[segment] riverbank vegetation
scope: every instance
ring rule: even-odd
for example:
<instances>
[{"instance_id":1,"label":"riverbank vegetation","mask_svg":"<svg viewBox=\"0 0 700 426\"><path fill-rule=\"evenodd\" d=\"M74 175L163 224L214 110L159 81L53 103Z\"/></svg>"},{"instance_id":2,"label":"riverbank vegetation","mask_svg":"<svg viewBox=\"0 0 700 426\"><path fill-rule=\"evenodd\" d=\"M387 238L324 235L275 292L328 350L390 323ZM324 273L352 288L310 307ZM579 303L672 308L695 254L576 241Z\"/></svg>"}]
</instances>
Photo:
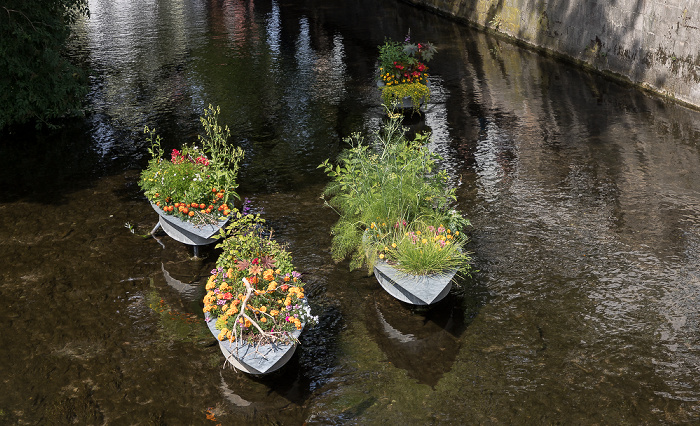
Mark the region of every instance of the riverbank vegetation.
<instances>
[{"instance_id":1,"label":"riverbank vegetation","mask_svg":"<svg viewBox=\"0 0 700 426\"><path fill-rule=\"evenodd\" d=\"M88 0L5 0L0 8L0 81L0 131L14 124L34 123L38 126L45 125L51 126L53 119L81 114L83 100L88 91L86 72L67 58L66 45L70 37L73 24L82 16L89 16Z\"/></svg>"}]
</instances>

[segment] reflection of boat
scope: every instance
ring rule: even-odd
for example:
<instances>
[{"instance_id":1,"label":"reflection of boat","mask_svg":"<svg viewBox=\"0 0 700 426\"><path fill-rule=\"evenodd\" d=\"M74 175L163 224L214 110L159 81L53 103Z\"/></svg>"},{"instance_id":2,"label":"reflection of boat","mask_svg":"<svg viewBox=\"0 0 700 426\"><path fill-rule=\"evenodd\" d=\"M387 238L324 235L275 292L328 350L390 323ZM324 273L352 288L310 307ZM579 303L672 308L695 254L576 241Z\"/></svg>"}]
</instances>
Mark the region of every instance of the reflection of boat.
<instances>
[{"instance_id":1,"label":"reflection of boat","mask_svg":"<svg viewBox=\"0 0 700 426\"><path fill-rule=\"evenodd\" d=\"M224 378L220 371L221 382L220 389L224 397L230 402L237 406L242 407L246 407L251 405L252 403L244 399L240 396L233 392L224 379Z\"/></svg>"},{"instance_id":2,"label":"reflection of boat","mask_svg":"<svg viewBox=\"0 0 700 426\"><path fill-rule=\"evenodd\" d=\"M406 303L417 305L429 305L437 302L443 299L449 292L452 286L452 279L456 274L456 270L447 271L443 274L421 275L411 275L400 271L383 261L379 260L375 263L374 274L382 287L392 296Z\"/></svg>"},{"instance_id":3,"label":"reflection of boat","mask_svg":"<svg viewBox=\"0 0 700 426\"><path fill-rule=\"evenodd\" d=\"M279 342L258 346L238 341L234 342L227 340L219 341L219 346L227 361L236 368L250 374L259 375L266 374L277 370L287 363L294 353L297 345L296 343L283 344ZM207 326L215 337L219 336L220 331L215 328L216 320L213 318L207 322ZM305 323L302 323L302 328L294 331L290 333L293 339L297 339L303 330ZM310 311L306 301L304 299L304 307L310 314Z\"/></svg>"},{"instance_id":4,"label":"reflection of boat","mask_svg":"<svg viewBox=\"0 0 700 426\"><path fill-rule=\"evenodd\" d=\"M195 225L189 222L183 221L175 216L166 214L158 207L155 204L151 203L152 208L159 214L159 224L168 235L175 240L182 243L197 246L206 245L215 242L219 239L217 235L223 226L227 223L228 219L218 221L216 224L207 224Z\"/></svg>"},{"instance_id":5,"label":"reflection of boat","mask_svg":"<svg viewBox=\"0 0 700 426\"><path fill-rule=\"evenodd\" d=\"M189 299L199 298L199 293L201 292L202 286L194 284L186 283L182 281L175 279L165 268L165 266L162 262L162 269L163 273L166 283L176 290L179 293L186 298Z\"/></svg>"},{"instance_id":6,"label":"reflection of boat","mask_svg":"<svg viewBox=\"0 0 700 426\"><path fill-rule=\"evenodd\" d=\"M377 316L367 315L368 330L375 341L392 365L405 370L412 377L420 382L433 386L445 372L451 368L460 346L459 337L464 330L464 324L459 304L457 300L445 300L439 305L422 313L416 313L385 295L385 300L377 298L373 309Z\"/></svg>"}]
</instances>

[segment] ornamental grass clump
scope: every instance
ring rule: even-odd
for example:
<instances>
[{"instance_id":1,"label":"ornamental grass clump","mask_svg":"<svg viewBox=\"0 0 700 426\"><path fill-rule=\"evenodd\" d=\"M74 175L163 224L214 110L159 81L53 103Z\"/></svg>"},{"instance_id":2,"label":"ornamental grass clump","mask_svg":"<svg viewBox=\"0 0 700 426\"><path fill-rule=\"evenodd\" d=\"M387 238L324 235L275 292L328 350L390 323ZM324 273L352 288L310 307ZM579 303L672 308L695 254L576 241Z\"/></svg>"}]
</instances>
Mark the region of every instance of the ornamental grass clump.
<instances>
[{"instance_id":1,"label":"ornamental grass clump","mask_svg":"<svg viewBox=\"0 0 700 426\"><path fill-rule=\"evenodd\" d=\"M331 250L335 262L349 258L351 270L367 265L370 274L377 261L386 261L402 271L411 274L431 274L453 269L468 269L469 255L461 249L467 241L463 230L470 222L448 206L455 198L454 189L449 188L446 171L438 169L439 156L431 152L427 145L429 134L418 135L412 140L407 139L399 117L392 114L386 124L374 134L368 145L358 133L345 140L351 146L340 155L335 166L327 160L320 165L331 179L323 194L325 203L339 213L339 218L331 231L333 235ZM424 235L415 244L410 235Z\"/></svg>"},{"instance_id":2,"label":"ornamental grass clump","mask_svg":"<svg viewBox=\"0 0 700 426\"><path fill-rule=\"evenodd\" d=\"M414 110L418 109L421 102L430 100L430 90L427 85L428 76L426 64L432 59L437 50L431 43L410 43L410 31L403 43L386 39L383 46L379 46L379 78L382 101L386 106L401 104L406 97L410 98Z\"/></svg>"},{"instance_id":3,"label":"ornamental grass clump","mask_svg":"<svg viewBox=\"0 0 700 426\"><path fill-rule=\"evenodd\" d=\"M207 321L216 320L215 327L220 331L217 337L221 341L228 340L231 344L246 343L257 346L276 342L298 343L292 332L299 330L312 319L306 302L301 274L294 269L290 253L272 238L272 232L265 228L263 219L259 215L245 214L235 211L225 232L227 236L217 247L223 250L206 285L207 294L204 298L204 311Z\"/></svg>"},{"instance_id":4,"label":"ornamental grass clump","mask_svg":"<svg viewBox=\"0 0 700 426\"><path fill-rule=\"evenodd\" d=\"M201 147L186 144L179 149L173 149L167 159L161 145L161 139L154 129L145 128L147 140L151 145L149 151L151 158L146 169L142 171L139 185L148 199L165 213L196 224L216 223L230 215L234 199L239 197L236 192L239 164L244 155L241 148L228 144L227 140L230 135L229 127L222 128L218 123L219 108L210 105L200 119L205 135L198 136Z\"/></svg>"}]
</instances>

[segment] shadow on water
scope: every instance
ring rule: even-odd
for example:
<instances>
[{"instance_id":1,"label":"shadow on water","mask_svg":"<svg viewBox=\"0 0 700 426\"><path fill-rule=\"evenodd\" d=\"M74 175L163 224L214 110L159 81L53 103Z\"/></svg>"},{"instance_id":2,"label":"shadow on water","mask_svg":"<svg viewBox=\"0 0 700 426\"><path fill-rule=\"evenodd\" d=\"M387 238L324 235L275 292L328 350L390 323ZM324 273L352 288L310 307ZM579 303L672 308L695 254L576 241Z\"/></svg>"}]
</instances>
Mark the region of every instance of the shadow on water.
<instances>
[{"instance_id":1,"label":"shadow on water","mask_svg":"<svg viewBox=\"0 0 700 426\"><path fill-rule=\"evenodd\" d=\"M483 289L479 290L471 278L459 280L442 301L426 307L410 305L399 301L379 289L373 295L373 300L368 301L364 315L366 326L371 338L376 342L389 361L396 367L405 370L408 375L421 383L435 386L446 371L450 370L460 347L463 333L479 310L486 302Z\"/></svg>"}]
</instances>

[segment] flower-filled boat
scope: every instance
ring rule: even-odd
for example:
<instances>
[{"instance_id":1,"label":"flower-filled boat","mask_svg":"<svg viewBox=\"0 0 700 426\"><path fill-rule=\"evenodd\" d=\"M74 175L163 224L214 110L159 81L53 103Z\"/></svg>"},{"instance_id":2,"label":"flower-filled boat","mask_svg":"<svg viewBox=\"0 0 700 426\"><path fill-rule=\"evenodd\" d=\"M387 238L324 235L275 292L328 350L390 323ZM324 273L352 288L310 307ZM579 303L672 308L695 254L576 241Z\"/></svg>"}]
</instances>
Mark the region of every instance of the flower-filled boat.
<instances>
[{"instance_id":1,"label":"flower-filled boat","mask_svg":"<svg viewBox=\"0 0 700 426\"><path fill-rule=\"evenodd\" d=\"M374 273L382 287L393 296L407 303L425 305L437 302L449 292L453 278L459 271L468 272L470 257L463 247L467 240L464 229L470 225L469 221L449 205L455 199L454 190L448 187L446 171L437 169L440 157L430 151L427 145L429 134L417 135L414 140L407 140L399 115L390 113L389 120L368 144L357 134L345 140L352 146L340 155L335 166L327 160L321 166L331 179L324 192L327 204L339 213L339 219L332 229L333 236L331 249L334 260L339 261L349 257L351 269L366 265L369 271Z\"/></svg>"},{"instance_id":2,"label":"flower-filled boat","mask_svg":"<svg viewBox=\"0 0 700 426\"><path fill-rule=\"evenodd\" d=\"M243 156L242 149L228 144L227 140L230 135L228 127L222 128L218 123L219 108L209 106L200 119L206 135L197 137L203 146L187 145L171 150L170 159L165 159L160 136L146 126L147 140L151 145L149 151L152 157L146 169L142 171L139 184L150 203L159 216L159 224L170 237L182 243L198 246L212 243L218 240L218 234L227 221L233 207L234 198L239 197L236 193L238 168Z\"/></svg>"},{"instance_id":3,"label":"flower-filled boat","mask_svg":"<svg viewBox=\"0 0 700 426\"><path fill-rule=\"evenodd\" d=\"M384 44L379 47L379 71L378 86L381 92L381 98L384 105L391 109L410 109L415 112L430 99L430 90L428 83L427 62L431 60L437 50L431 43L411 43L410 32L402 43L386 39Z\"/></svg>"},{"instance_id":4,"label":"flower-filled boat","mask_svg":"<svg viewBox=\"0 0 700 426\"><path fill-rule=\"evenodd\" d=\"M290 253L272 238L271 232L264 227L264 220L257 215L246 215L236 212L226 230L229 236L218 245L223 251L206 285L207 294L204 299L204 311L208 327L219 342L220 348L227 361L236 368L251 374L264 374L277 370L290 359L299 341L299 336L306 324L313 320L305 296L301 274L294 270Z\"/></svg>"}]
</instances>

